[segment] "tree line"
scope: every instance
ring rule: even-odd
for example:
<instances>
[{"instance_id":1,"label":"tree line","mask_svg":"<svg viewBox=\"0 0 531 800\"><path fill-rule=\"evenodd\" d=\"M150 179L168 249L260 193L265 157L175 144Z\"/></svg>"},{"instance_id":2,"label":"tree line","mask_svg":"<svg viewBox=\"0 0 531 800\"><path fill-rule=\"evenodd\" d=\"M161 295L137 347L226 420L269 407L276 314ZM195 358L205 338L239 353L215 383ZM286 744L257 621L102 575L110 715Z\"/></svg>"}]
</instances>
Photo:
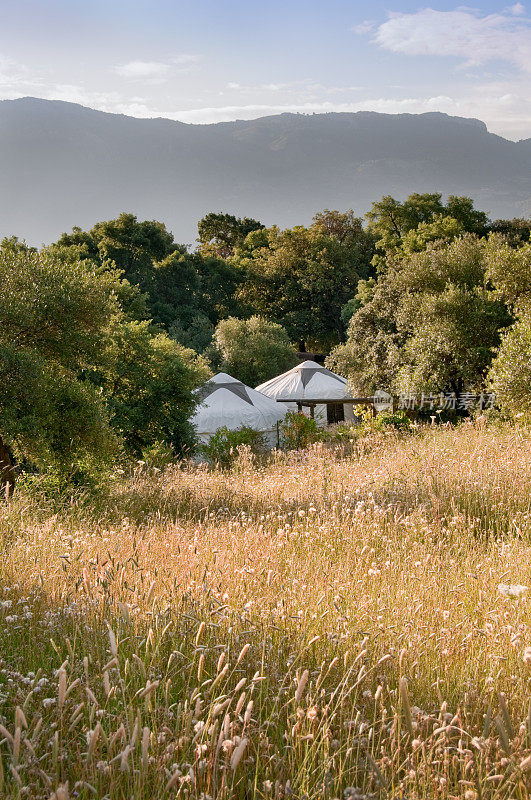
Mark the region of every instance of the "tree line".
<instances>
[{"instance_id":1,"label":"tree line","mask_svg":"<svg viewBox=\"0 0 531 800\"><path fill-rule=\"evenodd\" d=\"M193 390L219 368L253 386L298 363L297 351L315 350L327 354L327 365L349 378L355 392L478 390L492 382L509 412L531 411L531 220L491 220L466 197L414 194L402 202L388 196L375 203L364 221L350 212L326 211L316 214L310 225L285 229L225 213L209 213L198 224L198 242L194 252L176 242L162 222L140 220L126 213L85 230L76 228L40 250L11 237L0 244L0 372L0 462L4 481L12 476L10 461L80 476L94 474L123 455L141 458L148 448L164 445L177 454L191 451L194 436L189 422L196 400Z\"/></svg>"}]
</instances>

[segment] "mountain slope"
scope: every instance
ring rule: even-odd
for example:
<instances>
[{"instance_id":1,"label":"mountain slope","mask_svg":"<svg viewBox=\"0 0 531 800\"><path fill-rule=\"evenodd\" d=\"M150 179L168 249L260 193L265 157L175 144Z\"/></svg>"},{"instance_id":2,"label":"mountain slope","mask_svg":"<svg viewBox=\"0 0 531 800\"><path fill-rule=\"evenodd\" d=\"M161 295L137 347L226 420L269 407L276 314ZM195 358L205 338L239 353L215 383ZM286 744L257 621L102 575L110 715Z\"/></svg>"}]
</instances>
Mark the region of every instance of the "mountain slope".
<instances>
[{"instance_id":1,"label":"mountain slope","mask_svg":"<svg viewBox=\"0 0 531 800\"><path fill-rule=\"evenodd\" d=\"M105 113L69 103L26 98L0 103L0 236L15 234L33 243L52 240L74 225L89 227L98 220L114 217L124 210L166 222L178 240L189 243L195 240L197 220L208 211L223 210L283 226L309 222L315 212L324 208L353 208L360 215L385 193L402 198L411 192L436 191L473 196L477 205L495 217L531 214L531 140L514 143L488 132L483 122L436 113L389 115L370 112L307 115L285 114L253 120L207 125L191 125L164 119L140 119Z\"/></svg>"}]
</instances>

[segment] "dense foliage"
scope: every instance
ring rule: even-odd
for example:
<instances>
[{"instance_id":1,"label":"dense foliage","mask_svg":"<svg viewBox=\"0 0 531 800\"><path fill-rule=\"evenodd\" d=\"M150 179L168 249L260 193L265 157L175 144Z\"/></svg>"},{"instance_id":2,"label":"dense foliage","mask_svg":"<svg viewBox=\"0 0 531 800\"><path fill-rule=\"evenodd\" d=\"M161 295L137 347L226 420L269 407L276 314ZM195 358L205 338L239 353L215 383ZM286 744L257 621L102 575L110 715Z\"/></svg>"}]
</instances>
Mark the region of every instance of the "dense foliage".
<instances>
[{"instance_id":1,"label":"dense foliage","mask_svg":"<svg viewBox=\"0 0 531 800\"><path fill-rule=\"evenodd\" d=\"M253 316L248 319L229 318L219 322L214 335L214 342L217 353L212 353L212 358L217 358L221 370L235 376L247 385L254 387L286 371L298 363L297 354L284 328L259 316Z\"/></svg>"},{"instance_id":2,"label":"dense foliage","mask_svg":"<svg viewBox=\"0 0 531 800\"><path fill-rule=\"evenodd\" d=\"M132 213L95 224L89 232L76 228L39 252L13 238L4 240L0 249L0 367L0 480L11 479L10 454L25 464L51 467L79 475L94 473L119 453L140 457L152 447L185 453L194 443L189 421L194 405L192 390L219 368L254 386L298 363L296 350L314 349L328 354L327 365L349 378L354 391L368 395L378 388L400 392L479 392L491 387L510 414L531 413L531 266L530 221L523 219L490 221L468 198L417 193L402 201L387 196L372 205L365 224L351 212L324 210L307 226L284 229L224 213L209 213L198 223L198 247L194 253L178 242L160 221L139 221Z\"/></svg>"},{"instance_id":3,"label":"dense foliage","mask_svg":"<svg viewBox=\"0 0 531 800\"><path fill-rule=\"evenodd\" d=\"M0 295L0 366L2 377L0 392L0 436L19 460L42 467L49 466L72 473L93 474L121 450L140 456L143 447L160 440L169 443L176 452L192 444L192 430L187 420L194 407L192 391L210 372L198 357L147 323L131 320L124 311L119 298L136 294L114 267L100 268L93 259L80 259L71 249L48 247L39 252L13 240L5 240L0 249L0 279L3 289Z\"/></svg>"},{"instance_id":4,"label":"dense foliage","mask_svg":"<svg viewBox=\"0 0 531 800\"><path fill-rule=\"evenodd\" d=\"M288 450L297 450L305 448L314 443L319 441L322 437L322 432L316 420L296 411L289 411L282 423L280 427L281 442L283 447Z\"/></svg>"},{"instance_id":5,"label":"dense foliage","mask_svg":"<svg viewBox=\"0 0 531 800\"><path fill-rule=\"evenodd\" d=\"M262 455L268 450L263 434L247 426L243 426L239 429L233 430L223 427L219 429L204 443L199 446L199 454L212 465L224 468L231 467L239 457L242 449L247 447L252 456Z\"/></svg>"},{"instance_id":6,"label":"dense foliage","mask_svg":"<svg viewBox=\"0 0 531 800\"><path fill-rule=\"evenodd\" d=\"M77 228L70 234L64 234L57 243L58 248L68 248L81 258L89 260L101 268L119 269L127 281L139 289L144 302L140 303L136 294L134 304L129 303L128 310L135 319L151 319L181 343L201 352L210 343L215 326L220 318L239 313L240 307L236 297L240 273L226 261L213 255L187 252L186 247L175 242L172 235L161 222L149 221L139 222L134 215L123 213L118 219L96 224L88 233Z\"/></svg>"},{"instance_id":7,"label":"dense foliage","mask_svg":"<svg viewBox=\"0 0 531 800\"><path fill-rule=\"evenodd\" d=\"M291 338L302 351L310 347L327 348L341 338L343 331L341 312L343 307L356 291L359 278L367 278L371 273L371 259L374 251L372 238L352 212L344 213L326 211L315 216L313 223L307 228L300 226L282 231L275 226L250 233L236 250L232 260L244 274L240 295L241 299L258 313L283 325Z\"/></svg>"},{"instance_id":8,"label":"dense foliage","mask_svg":"<svg viewBox=\"0 0 531 800\"><path fill-rule=\"evenodd\" d=\"M466 388L479 389L484 383L494 348L500 343L500 331L511 319L506 306L490 286L488 278L487 242L472 234L465 234L448 243L431 244L424 250L405 259L388 258L386 270L372 287L365 287L360 307L351 318L347 343L336 348L328 359L329 366L348 376L358 391L369 393L378 388L384 388L397 393L401 391L451 391L458 394Z\"/></svg>"},{"instance_id":9,"label":"dense foliage","mask_svg":"<svg viewBox=\"0 0 531 800\"><path fill-rule=\"evenodd\" d=\"M501 345L493 362L490 374L490 379L504 407L515 416L524 415L531 419L531 243L522 244L519 248L512 248L508 242L493 238L489 243L487 249L489 276L498 289L498 294L509 305L516 317L515 323L504 332Z\"/></svg>"}]
</instances>

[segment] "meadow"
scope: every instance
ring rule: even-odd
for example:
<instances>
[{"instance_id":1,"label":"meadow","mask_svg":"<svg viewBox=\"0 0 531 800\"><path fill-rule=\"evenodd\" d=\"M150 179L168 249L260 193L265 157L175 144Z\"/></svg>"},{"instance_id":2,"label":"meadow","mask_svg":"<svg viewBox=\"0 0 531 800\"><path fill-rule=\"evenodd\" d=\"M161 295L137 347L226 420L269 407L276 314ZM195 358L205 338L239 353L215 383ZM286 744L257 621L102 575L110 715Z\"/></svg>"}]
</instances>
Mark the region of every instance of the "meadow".
<instances>
[{"instance_id":1,"label":"meadow","mask_svg":"<svg viewBox=\"0 0 531 800\"><path fill-rule=\"evenodd\" d=\"M262 798L523 800L531 791L531 618L527 588L531 583L531 433L524 428L503 428L467 423L457 427L424 427L406 435L378 433L342 452L319 444L306 451L278 454L267 464L257 464L244 448L231 471L184 464L159 471L141 463L131 474L117 473L108 495L65 498L61 503L24 487L0 507L0 797L11 798Z\"/></svg>"}]
</instances>

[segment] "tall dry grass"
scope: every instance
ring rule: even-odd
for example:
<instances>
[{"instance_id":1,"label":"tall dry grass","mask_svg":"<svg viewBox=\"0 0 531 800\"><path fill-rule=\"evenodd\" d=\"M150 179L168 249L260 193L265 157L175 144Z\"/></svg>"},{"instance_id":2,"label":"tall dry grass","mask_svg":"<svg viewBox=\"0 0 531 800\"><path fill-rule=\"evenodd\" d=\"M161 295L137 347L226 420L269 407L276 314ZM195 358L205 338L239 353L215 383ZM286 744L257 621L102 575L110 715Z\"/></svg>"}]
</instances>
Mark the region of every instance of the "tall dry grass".
<instances>
[{"instance_id":1,"label":"tall dry grass","mask_svg":"<svg viewBox=\"0 0 531 800\"><path fill-rule=\"evenodd\" d=\"M390 435L358 446L348 458L324 449L276 457L269 465L257 467L244 451L231 473L184 466L158 474L144 470L118 480L108 499L67 502L60 510L21 492L1 508L2 549L0 573L0 797L58 798L272 797L277 798L528 798L531 787L531 718L530 714L531 632L526 586L531 585L530 531L531 437L525 430L466 427L426 429L403 439Z\"/></svg>"}]
</instances>

